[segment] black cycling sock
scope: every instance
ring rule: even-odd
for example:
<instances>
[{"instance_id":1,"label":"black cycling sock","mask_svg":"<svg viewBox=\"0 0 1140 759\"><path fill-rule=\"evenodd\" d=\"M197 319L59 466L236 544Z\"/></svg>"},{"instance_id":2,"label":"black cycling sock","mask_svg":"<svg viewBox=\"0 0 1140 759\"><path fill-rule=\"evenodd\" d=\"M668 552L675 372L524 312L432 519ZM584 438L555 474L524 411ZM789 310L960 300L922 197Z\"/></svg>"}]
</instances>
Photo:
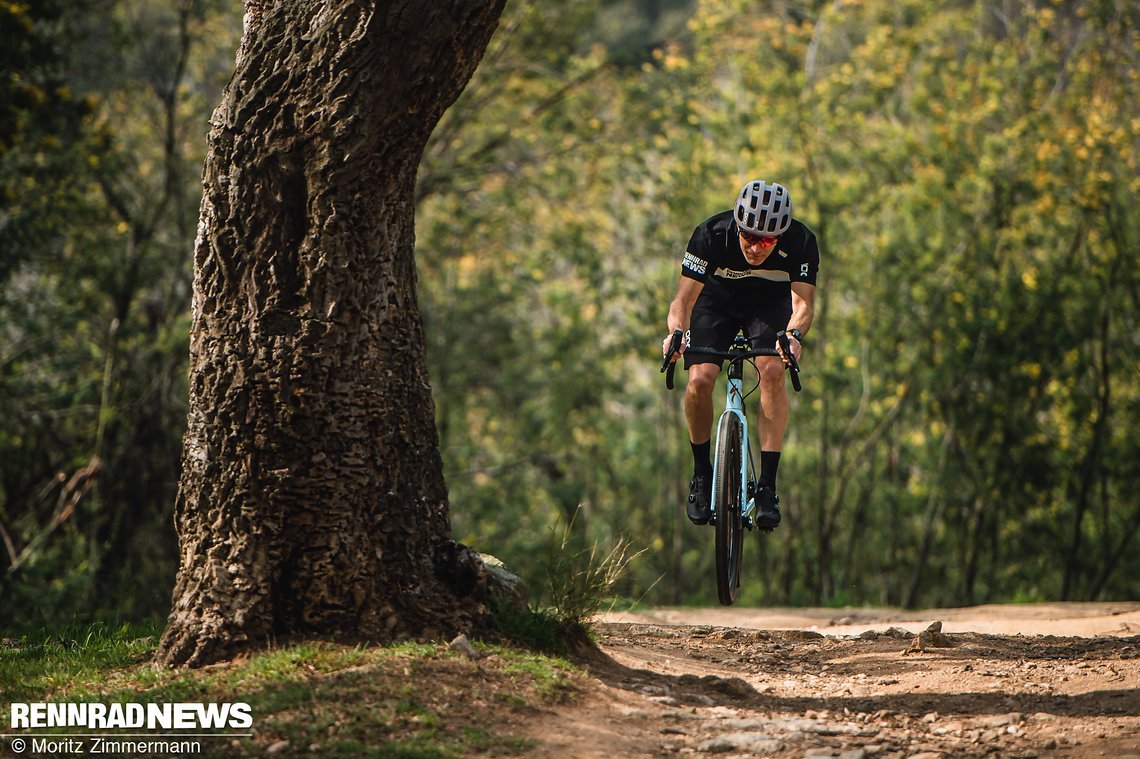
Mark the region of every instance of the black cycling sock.
<instances>
[{"instance_id":1,"label":"black cycling sock","mask_svg":"<svg viewBox=\"0 0 1140 759\"><path fill-rule=\"evenodd\" d=\"M760 484L775 487L778 469L781 455L781 451L762 451L760 455L761 465Z\"/></svg>"},{"instance_id":2,"label":"black cycling sock","mask_svg":"<svg viewBox=\"0 0 1140 759\"><path fill-rule=\"evenodd\" d=\"M702 475L711 476L712 472L711 453L711 440L702 444L698 444L690 442L693 454L694 462L694 474L698 476Z\"/></svg>"}]
</instances>

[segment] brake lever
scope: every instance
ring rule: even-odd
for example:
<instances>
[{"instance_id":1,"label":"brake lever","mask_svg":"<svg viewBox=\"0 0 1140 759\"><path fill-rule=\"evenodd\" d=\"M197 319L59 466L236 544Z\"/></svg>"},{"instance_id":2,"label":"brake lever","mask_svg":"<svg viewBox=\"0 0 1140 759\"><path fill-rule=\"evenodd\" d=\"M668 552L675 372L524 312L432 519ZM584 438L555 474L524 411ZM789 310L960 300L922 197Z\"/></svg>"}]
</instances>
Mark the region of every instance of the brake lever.
<instances>
[{"instance_id":1,"label":"brake lever","mask_svg":"<svg viewBox=\"0 0 1140 759\"><path fill-rule=\"evenodd\" d=\"M800 392L802 388L799 376L800 368L790 348L790 343L786 331L781 331L777 333L777 338L783 353L783 359L790 371L793 388L796 392Z\"/></svg>"},{"instance_id":2,"label":"brake lever","mask_svg":"<svg viewBox=\"0 0 1140 759\"><path fill-rule=\"evenodd\" d=\"M674 389L674 378L676 362L669 360L679 351L683 338L683 332L680 330L674 330L668 353L664 357L662 366L660 371L666 374L666 386L668 390Z\"/></svg>"}]
</instances>

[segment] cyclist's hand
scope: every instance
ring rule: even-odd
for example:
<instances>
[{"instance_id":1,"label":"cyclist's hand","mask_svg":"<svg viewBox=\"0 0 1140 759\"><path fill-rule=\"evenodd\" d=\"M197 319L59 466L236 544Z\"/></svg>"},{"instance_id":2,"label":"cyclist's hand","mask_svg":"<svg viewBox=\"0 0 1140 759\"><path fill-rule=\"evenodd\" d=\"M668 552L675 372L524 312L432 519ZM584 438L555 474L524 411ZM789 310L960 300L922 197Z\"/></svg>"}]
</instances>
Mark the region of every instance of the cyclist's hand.
<instances>
[{"instance_id":1,"label":"cyclist's hand","mask_svg":"<svg viewBox=\"0 0 1140 759\"><path fill-rule=\"evenodd\" d=\"M801 342L792 334L787 334L787 340L793 357L798 362L802 355L803 347ZM779 354L786 359L784 351L778 339L775 347Z\"/></svg>"},{"instance_id":2,"label":"cyclist's hand","mask_svg":"<svg viewBox=\"0 0 1140 759\"><path fill-rule=\"evenodd\" d=\"M670 332L664 339L662 345L662 354L663 358L668 358L671 362L675 362L684 352L688 344L688 338L689 334L686 330L676 351L671 357L670 352L673 346L674 332Z\"/></svg>"}]
</instances>

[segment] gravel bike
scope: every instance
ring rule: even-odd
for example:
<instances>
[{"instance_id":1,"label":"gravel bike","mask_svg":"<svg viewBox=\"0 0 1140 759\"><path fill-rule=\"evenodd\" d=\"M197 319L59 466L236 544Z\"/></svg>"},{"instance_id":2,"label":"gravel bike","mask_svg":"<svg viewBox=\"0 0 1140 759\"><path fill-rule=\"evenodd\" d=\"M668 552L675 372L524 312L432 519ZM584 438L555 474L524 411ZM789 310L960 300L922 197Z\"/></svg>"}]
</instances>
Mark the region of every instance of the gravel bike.
<instances>
[{"instance_id":1,"label":"gravel bike","mask_svg":"<svg viewBox=\"0 0 1140 759\"><path fill-rule=\"evenodd\" d=\"M688 347L686 353L697 353L728 361L726 407L718 422L713 469L711 523L715 528L715 552L718 595L721 605L733 605L740 582L744 529L753 530L756 507L757 477L749 442L747 418L743 401L759 387L759 371L756 385L745 394L743 390L743 363L756 356L777 356L782 358L790 374L794 389L798 392L802 389L798 364L791 351L787 335L782 330L777 336L782 354L774 348L752 348L750 339L741 335L736 337L728 351L719 351L703 347ZM684 334L676 329L661 369L666 375L666 388L673 390L676 363L671 359L679 353Z\"/></svg>"}]
</instances>

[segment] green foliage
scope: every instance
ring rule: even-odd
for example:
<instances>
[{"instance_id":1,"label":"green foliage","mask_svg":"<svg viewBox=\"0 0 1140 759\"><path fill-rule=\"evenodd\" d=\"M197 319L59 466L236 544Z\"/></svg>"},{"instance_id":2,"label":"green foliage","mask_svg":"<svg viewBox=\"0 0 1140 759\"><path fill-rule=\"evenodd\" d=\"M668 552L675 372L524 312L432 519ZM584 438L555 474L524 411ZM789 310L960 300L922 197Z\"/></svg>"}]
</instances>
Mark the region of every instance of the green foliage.
<instances>
[{"instance_id":1,"label":"green foliage","mask_svg":"<svg viewBox=\"0 0 1140 759\"><path fill-rule=\"evenodd\" d=\"M1131 597L1140 511L1135 504L1138 276L1125 262L1139 230L1127 211L1137 192L1137 13L1126 3L1080 7L1043 2L997 13L986 3L859 2L754 5L707 0L696 5L685 37L664 41L632 69L621 50L582 49L583 28L560 23L561 45L543 38L544 72L482 112L455 108L459 143L496 146L480 136L510 125L512 147L486 153L464 187L432 197L420 208L422 288L455 525L462 539L492 550L523 575L533 575L541 531L579 502L584 532L601 540L628 534L651 549L621 587L651 602L711 602L711 534L687 526L679 512L689 465L678 398L664 395L652 365L682 246L693 224L727 205L737 184L757 174L789 184L800 216L822 240L824 261L817 321L808 343L806 392L794 400L781 487L788 517L781 533L752 544L742 603L958 604L1018 597ZM510 91L510 66L486 69L464 98ZM572 74L592 65L590 98L577 97ZM526 40L510 38L498 61L529 57ZM522 146L542 156L521 161Z\"/></svg>"},{"instance_id":2,"label":"green foliage","mask_svg":"<svg viewBox=\"0 0 1140 759\"><path fill-rule=\"evenodd\" d=\"M46 0L33 3L5 3L0 6L0 27L4 32L4 43L0 52L0 284L4 283L26 256L34 255L37 248L57 239L57 221L82 206L82 192L73 187L76 166L82 167L90 156L99 154L99 140L89 133L94 101L75 92L67 75L67 37L74 31L72 22L80 13L93 11L97 2L62 3Z\"/></svg>"},{"instance_id":3,"label":"green foliage","mask_svg":"<svg viewBox=\"0 0 1140 759\"><path fill-rule=\"evenodd\" d=\"M777 2L511 2L477 75L432 136L417 181L417 256L431 376L456 538L499 556L522 577L541 578L557 561L578 562L590 545L646 547L612 591L646 603L713 604L712 534L689 525L682 511L690 464L680 393L666 394L654 364L681 252L694 224L727 205L740 182L761 175L789 185L800 217L818 233L824 251L816 323L807 340L804 393L795 398L780 476L785 525L748 546L741 604L866 603L926 605L1021 599L1134 598L1140 524L1140 275L1131 263L1140 244L1136 200L1140 186L1140 10L1121 0L1008 4L871 0ZM0 603L18 627L112 612L139 619L165 612L176 556L171 525L184 415L190 268L204 125L231 68L241 22L234 4L88 1L0 4L5 38L0 89ZM549 540L573 523L573 537L552 563ZM516 626L547 627L555 612L534 612ZM586 615L570 584L561 603Z\"/></svg>"},{"instance_id":4,"label":"green foliage","mask_svg":"<svg viewBox=\"0 0 1140 759\"><path fill-rule=\"evenodd\" d=\"M569 628L560 621L552 611L529 606L521 607L502 604L494 604L491 610L496 634L515 645L522 646L532 650L562 655L569 651L569 643L573 636L580 634L579 630Z\"/></svg>"},{"instance_id":5,"label":"green foliage","mask_svg":"<svg viewBox=\"0 0 1140 759\"><path fill-rule=\"evenodd\" d=\"M602 552L596 542L587 547L581 545L584 536L575 533L573 517L565 525L560 534L553 530L546 549L546 588L550 598L550 606L556 619L564 625L584 629L612 595L614 589L632 561L642 552L630 553L631 546L626 539L620 538L606 551Z\"/></svg>"},{"instance_id":6,"label":"green foliage","mask_svg":"<svg viewBox=\"0 0 1140 759\"><path fill-rule=\"evenodd\" d=\"M206 3L121 2L90 0L78 3L8 3L2 11L31 21L13 27L30 35L23 57L8 51L9 82L52 83L59 97L19 111L3 125L0 183L6 202L0 217L0 524L0 597L9 624L23 626L113 614L139 619L166 612L176 559L171 517L185 410L190 257L203 145L200 126L226 78L240 23L235 11Z\"/></svg>"},{"instance_id":7,"label":"green foliage","mask_svg":"<svg viewBox=\"0 0 1140 759\"><path fill-rule=\"evenodd\" d=\"M630 553L631 546L625 538L619 538L604 552L596 542L586 547L587 538L583 531L575 528L575 516L549 529L542 555L542 576L545 581L541 587L536 604L524 606L507 602L496 603L492 609L497 631L509 640L542 651L563 654L573 649L587 635L593 617L606 606L615 604L614 590L625 575L631 562L644 552Z\"/></svg>"}]
</instances>

